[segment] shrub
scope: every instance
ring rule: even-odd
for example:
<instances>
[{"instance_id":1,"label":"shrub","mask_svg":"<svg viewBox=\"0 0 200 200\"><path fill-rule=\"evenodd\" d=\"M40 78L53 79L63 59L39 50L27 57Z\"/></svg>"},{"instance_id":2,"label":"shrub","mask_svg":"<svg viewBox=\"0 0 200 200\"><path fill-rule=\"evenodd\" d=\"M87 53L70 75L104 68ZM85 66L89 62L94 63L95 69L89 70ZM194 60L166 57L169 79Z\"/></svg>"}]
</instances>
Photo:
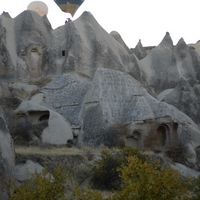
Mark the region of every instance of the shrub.
<instances>
[{"instance_id":1,"label":"shrub","mask_svg":"<svg viewBox=\"0 0 200 200\"><path fill-rule=\"evenodd\" d=\"M151 133L145 137L144 142L144 146L146 149L150 149L156 151L161 151L163 144L162 145L163 138L161 133L153 127L153 129Z\"/></svg>"},{"instance_id":2,"label":"shrub","mask_svg":"<svg viewBox=\"0 0 200 200\"><path fill-rule=\"evenodd\" d=\"M32 138L32 134L31 129L32 131L32 125L31 123L26 116L22 116L24 117L20 117L17 121L15 125L15 129L13 135L15 143L20 144L27 144Z\"/></svg>"},{"instance_id":3,"label":"shrub","mask_svg":"<svg viewBox=\"0 0 200 200\"><path fill-rule=\"evenodd\" d=\"M120 182L119 171L116 170L120 167L124 160L123 154L119 151L113 151L109 152L105 150L101 152L101 159L94 162L94 165L92 169L92 177L91 182L94 188L107 189L115 189L119 188Z\"/></svg>"},{"instance_id":4,"label":"shrub","mask_svg":"<svg viewBox=\"0 0 200 200\"><path fill-rule=\"evenodd\" d=\"M74 187L73 191L73 195L72 196L73 200L100 200L104 199L102 193L100 191L92 190L88 185L85 190L81 191L79 187Z\"/></svg>"},{"instance_id":5,"label":"shrub","mask_svg":"<svg viewBox=\"0 0 200 200\"><path fill-rule=\"evenodd\" d=\"M123 148L125 147L125 144L124 137L128 132L129 131L128 126L126 123L118 122L117 122L113 124L109 127L109 129L105 135L104 140L104 144L110 148L114 147Z\"/></svg>"},{"instance_id":6,"label":"shrub","mask_svg":"<svg viewBox=\"0 0 200 200\"><path fill-rule=\"evenodd\" d=\"M129 156L137 156L140 161L145 162L146 160L146 156L139 152L138 150L131 147L125 147L124 149L120 150L115 150L107 151L105 150L101 152L101 159L94 162L94 165L92 169L92 177L91 182L94 188L107 189L109 190L114 189L119 189L120 187L121 179L119 175L121 173L118 171L118 167L119 169L123 163L125 164L127 163L127 159L125 159Z\"/></svg>"},{"instance_id":7,"label":"shrub","mask_svg":"<svg viewBox=\"0 0 200 200\"><path fill-rule=\"evenodd\" d=\"M141 162L145 162L147 160L146 155L142 154L139 150L128 146L129 147L125 147L122 151L123 153L125 158L129 157L130 156L136 156Z\"/></svg>"},{"instance_id":8,"label":"shrub","mask_svg":"<svg viewBox=\"0 0 200 200\"><path fill-rule=\"evenodd\" d=\"M66 199L64 194L65 190L65 181L68 176L69 178L69 173L67 173L63 172L63 168L59 166L52 171L48 171L45 167L41 173L35 172L28 181L19 185L19 187L16 182L16 181L13 182L11 186L11 196L8 200L52 200L59 199L61 198Z\"/></svg>"},{"instance_id":9,"label":"shrub","mask_svg":"<svg viewBox=\"0 0 200 200\"><path fill-rule=\"evenodd\" d=\"M172 169L172 168L161 165L159 161L152 163L146 161L142 162L137 156L129 156L127 159L128 162L126 166L124 163L120 169L119 168L120 173L120 177L122 178L121 190L114 193L113 200L156 200L183 199L187 197L188 191L189 180L182 182L178 171Z\"/></svg>"},{"instance_id":10,"label":"shrub","mask_svg":"<svg viewBox=\"0 0 200 200\"><path fill-rule=\"evenodd\" d=\"M194 178L191 182L191 185L190 189L192 193L192 198L190 199L195 200L199 200L200 198L200 176L196 177L198 178Z\"/></svg>"}]
</instances>

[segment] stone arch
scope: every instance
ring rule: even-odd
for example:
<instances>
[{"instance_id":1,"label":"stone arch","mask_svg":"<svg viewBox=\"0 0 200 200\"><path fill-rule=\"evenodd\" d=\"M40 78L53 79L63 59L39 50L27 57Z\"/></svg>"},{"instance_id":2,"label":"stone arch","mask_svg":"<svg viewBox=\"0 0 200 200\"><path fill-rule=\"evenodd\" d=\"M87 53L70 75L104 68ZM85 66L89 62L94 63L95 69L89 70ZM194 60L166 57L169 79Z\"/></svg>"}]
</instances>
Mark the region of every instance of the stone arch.
<instances>
[{"instance_id":1,"label":"stone arch","mask_svg":"<svg viewBox=\"0 0 200 200\"><path fill-rule=\"evenodd\" d=\"M164 146L168 143L170 130L168 126L165 124L161 124L157 129L158 139L158 143L160 146Z\"/></svg>"}]
</instances>

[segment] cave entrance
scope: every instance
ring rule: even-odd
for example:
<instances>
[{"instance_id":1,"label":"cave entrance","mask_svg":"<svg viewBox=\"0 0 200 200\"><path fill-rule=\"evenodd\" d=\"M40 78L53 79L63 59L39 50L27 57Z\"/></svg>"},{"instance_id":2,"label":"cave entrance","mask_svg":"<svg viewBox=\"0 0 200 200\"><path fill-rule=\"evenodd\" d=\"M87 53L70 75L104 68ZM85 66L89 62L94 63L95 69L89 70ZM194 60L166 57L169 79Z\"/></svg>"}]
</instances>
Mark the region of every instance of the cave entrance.
<instances>
[{"instance_id":1,"label":"cave entrance","mask_svg":"<svg viewBox=\"0 0 200 200\"><path fill-rule=\"evenodd\" d=\"M157 128L157 135L158 139L157 137L158 145L161 146L165 146L167 143L168 138L169 134L169 127L167 125L163 124L161 125Z\"/></svg>"}]
</instances>

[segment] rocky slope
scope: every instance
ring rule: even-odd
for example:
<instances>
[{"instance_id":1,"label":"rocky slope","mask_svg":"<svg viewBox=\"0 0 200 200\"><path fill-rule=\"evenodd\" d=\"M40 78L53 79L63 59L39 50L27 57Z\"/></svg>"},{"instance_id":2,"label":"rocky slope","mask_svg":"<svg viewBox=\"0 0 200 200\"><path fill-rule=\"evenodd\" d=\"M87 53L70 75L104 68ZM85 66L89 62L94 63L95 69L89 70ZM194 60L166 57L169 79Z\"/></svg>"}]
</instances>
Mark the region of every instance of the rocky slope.
<instances>
[{"instance_id":1,"label":"rocky slope","mask_svg":"<svg viewBox=\"0 0 200 200\"><path fill-rule=\"evenodd\" d=\"M0 123L0 176L2 181L6 177L10 178L14 177L15 155L13 144L18 145L35 145L43 148L49 145L88 146L95 147L104 145L110 147L128 145L141 150L148 149L157 152L165 152L182 144L187 150L184 155L184 159L181 163L198 171L200 138L199 122L200 116L199 107L200 56L198 50L198 43L192 46L185 43L183 37L175 46L168 32L159 45L151 48L144 48L140 40L134 49L129 50L120 35L116 32L107 33L98 23L90 12L84 12L81 17L74 21L66 24L53 30L46 16L40 17L37 13L30 11L24 11L15 18L11 18L8 13L3 13L0 17L0 80L1 108L0 113L2 123ZM5 183L0 181L0 199L6 199L6 195L3 191ZM23 161L26 165L36 169L39 164L30 160ZM16 170L21 170L19 161Z\"/></svg>"}]
</instances>

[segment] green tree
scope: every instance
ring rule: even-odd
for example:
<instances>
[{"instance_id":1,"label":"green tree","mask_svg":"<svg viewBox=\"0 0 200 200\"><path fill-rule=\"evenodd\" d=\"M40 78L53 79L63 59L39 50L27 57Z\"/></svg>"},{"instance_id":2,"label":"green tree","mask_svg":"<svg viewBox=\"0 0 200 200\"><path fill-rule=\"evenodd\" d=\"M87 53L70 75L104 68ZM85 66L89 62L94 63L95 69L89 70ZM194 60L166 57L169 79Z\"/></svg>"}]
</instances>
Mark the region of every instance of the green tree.
<instances>
[{"instance_id":1,"label":"green tree","mask_svg":"<svg viewBox=\"0 0 200 200\"><path fill-rule=\"evenodd\" d=\"M180 178L179 172L163 165L162 166L158 160L153 164L147 161L143 162L136 156L129 156L127 159L127 164L123 164L121 168L119 169L121 173L122 182L120 191L115 191L113 196L113 200L169 200L186 199L190 199L186 196L188 195L188 190L189 180L182 181Z\"/></svg>"}]
</instances>

